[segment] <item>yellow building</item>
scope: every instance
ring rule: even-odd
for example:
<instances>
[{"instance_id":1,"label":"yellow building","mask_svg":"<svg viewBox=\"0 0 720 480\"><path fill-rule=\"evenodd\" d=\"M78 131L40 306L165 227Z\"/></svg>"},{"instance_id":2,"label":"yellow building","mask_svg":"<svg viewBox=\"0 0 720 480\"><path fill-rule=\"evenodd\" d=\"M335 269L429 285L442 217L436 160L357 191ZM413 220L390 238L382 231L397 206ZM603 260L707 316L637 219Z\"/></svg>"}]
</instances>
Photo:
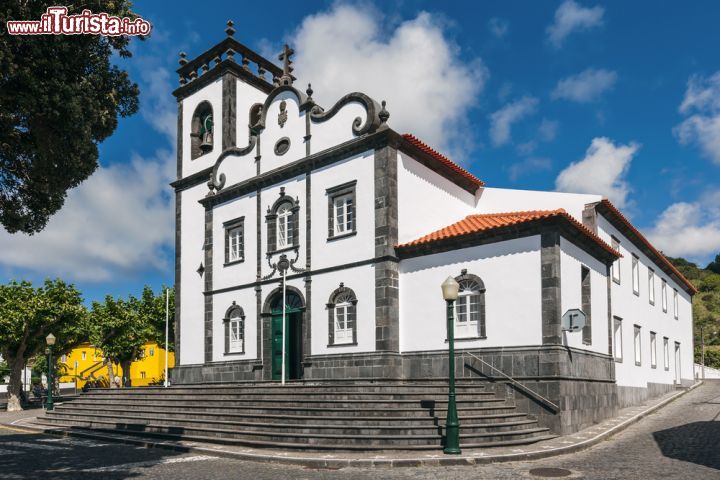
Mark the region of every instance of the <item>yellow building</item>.
<instances>
[{"instance_id":1,"label":"yellow building","mask_svg":"<svg viewBox=\"0 0 720 480\"><path fill-rule=\"evenodd\" d=\"M101 350L88 343L84 343L77 347L68 354L62 356L60 360L61 368L65 368L63 374L60 378L59 382L77 382L77 388L82 388L91 378L107 387L109 373ZM130 367L130 378L132 386L146 386L152 383L156 383L164 379L165 359L165 350L155 342L149 342L144 345L140 358L132 363ZM122 377L122 367L114 364L112 368L114 376ZM172 368L174 364L174 352L168 352L168 368Z\"/></svg>"}]
</instances>

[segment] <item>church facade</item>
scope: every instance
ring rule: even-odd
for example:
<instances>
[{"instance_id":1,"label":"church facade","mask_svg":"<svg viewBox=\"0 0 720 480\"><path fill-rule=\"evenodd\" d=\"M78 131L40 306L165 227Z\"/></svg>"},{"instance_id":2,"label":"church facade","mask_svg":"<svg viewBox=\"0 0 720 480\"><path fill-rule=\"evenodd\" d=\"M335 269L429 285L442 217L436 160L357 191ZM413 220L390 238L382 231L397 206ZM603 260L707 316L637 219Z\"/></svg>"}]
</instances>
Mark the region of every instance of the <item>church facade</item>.
<instances>
[{"instance_id":1,"label":"church facade","mask_svg":"<svg viewBox=\"0 0 720 480\"><path fill-rule=\"evenodd\" d=\"M503 372L556 403L562 412L550 413L528 400L528 409L553 417L546 422L559 432L573 431L614 414L618 409L693 381L692 297L696 290L608 200L599 195L522 191L491 187L415 137L393 131L389 106L356 91L323 108L314 101L312 87L298 88L292 73L290 48L281 54L282 69L235 40L231 23L225 40L190 61L181 53L180 86L174 93L178 102L176 206L176 365L171 377L174 384L280 380L284 370L287 379L319 382L441 379L448 376L445 304L439 286L450 275L462 286L455 313L457 376L471 378ZM573 308L584 311L587 324L576 333L562 329L562 315Z\"/></svg>"}]
</instances>

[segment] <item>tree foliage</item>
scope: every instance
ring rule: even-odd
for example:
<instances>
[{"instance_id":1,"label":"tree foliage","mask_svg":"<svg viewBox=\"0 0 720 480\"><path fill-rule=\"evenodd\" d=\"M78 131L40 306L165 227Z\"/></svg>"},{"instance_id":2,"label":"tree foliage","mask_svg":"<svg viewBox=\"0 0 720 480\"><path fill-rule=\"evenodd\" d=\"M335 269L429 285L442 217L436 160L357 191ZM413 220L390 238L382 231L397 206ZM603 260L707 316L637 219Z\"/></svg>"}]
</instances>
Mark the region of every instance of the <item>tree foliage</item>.
<instances>
[{"instance_id":1,"label":"tree foliage","mask_svg":"<svg viewBox=\"0 0 720 480\"><path fill-rule=\"evenodd\" d=\"M80 292L73 285L57 280L46 280L41 287L36 288L29 282L11 282L6 285L0 285L0 353L7 362L10 369L9 401L8 409L17 409L22 368L33 358L44 353L46 346L46 336L51 332L56 338L56 344L53 350L58 356L69 351L84 341L87 315Z\"/></svg>"},{"instance_id":2,"label":"tree foliage","mask_svg":"<svg viewBox=\"0 0 720 480\"><path fill-rule=\"evenodd\" d=\"M706 270L710 271L717 274L720 274L720 254L717 254L715 258L706 268Z\"/></svg>"},{"instance_id":3,"label":"tree foliage","mask_svg":"<svg viewBox=\"0 0 720 480\"><path fill-rule=\"evenodd\" d=\"M128 48L129 36L108 37L97 35L10 35L0 31L0 223L10 232L36 233L44 228L50 216L62 207L68 190L77 186L94 172L98 165L98 144L111 135L118 125L118 116L124 117L137 112L139 90L125 71L110 63L114 53L126 59L132 55ZM0 7L0 29L5 27L7 20L38 20L48 7L58 3L45 1L4 1ZM70 0L61 4L68 6L69 14L76 14L87 8L117 16L135 18L128 0L97 0L91 3Z\"/></svg>"}]
</instances>

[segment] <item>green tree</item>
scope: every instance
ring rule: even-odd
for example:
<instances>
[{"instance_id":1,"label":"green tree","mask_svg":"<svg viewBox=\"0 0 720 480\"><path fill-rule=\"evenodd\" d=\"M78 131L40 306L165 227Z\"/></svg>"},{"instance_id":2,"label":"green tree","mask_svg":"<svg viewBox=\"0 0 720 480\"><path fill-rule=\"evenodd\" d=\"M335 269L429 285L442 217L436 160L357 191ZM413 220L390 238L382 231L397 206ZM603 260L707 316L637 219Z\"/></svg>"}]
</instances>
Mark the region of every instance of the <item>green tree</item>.
<instances>
[{"instance_id":1,"label":"green tree","mask_svg":"<svg viewBox=\"0 0 720 480\"><path fill-rule=\"evenodd\" d=\"M10 371L9 367L6 361L2 360L0 360L0 383L5 383L5 377L9 375Z\"/></svg>"},{"instance_id":2,"label":"green tree","mask_svg":"<svg viewBox=\"0 0 720 480\"><path fill-rule=\"evenodd\" d=\"M706 270L708 270L717 274L720 274L720 254L717 254L715 258L706 268Z\"/></svg>"},{"instance_id":3,"label":"green tree","mask_svg":"<svg viewBox=\"0 0 720 480\"><path fill-rule=\"evenodd\" d=\"M68 351L81 343L85 336L87 314L80 292L72 285L58 279L45 281L43 286L34 288L30 282L11 282L6 285L0 285L0 353L7 363L10 370L10 381L8 387L8 411L23 409L19 400L22 369L33 358L44 353L46 346L45 337L51 332L57 339L54 351L59 355Z\"/></svg>"},{"instance_id":4,"label":"green tree","mask_svg":"<svg viewBox=\"0 0 720 480\"><path fill-rule=\"evenodd\" d=\"M156 296L148 285L145 285L141 299L141 306L142 312L151 326L151 336L148 340L154 341L164 348L165 344L166 301L165 291L169 291L169 322L168 345L168 351L174 351L174 289L163 286Z\"/></svg>"},{"instance_id":5,"label":"green tree","mask_svg":"<svg viewBox=\"0 0 720 480\"><path fill-rule=\"evenodd\" d=\"M68 190L77 186L94 172L98 165L98 144L111 135L118 125L118 118L134 114L138 109L139 89L126 72L110 62L114 55L124 58L131 57L128 36L72 35L9 35L2 31L8 20L38 20L55 1L16 1L2 3L0 10L0 223L10 232L36 233L44 228L50 216L62 207ZM70 0L61 4L68 6L68 14L76 14L87 8L117 16L135 18L129 0L96 0L90 3Z\"/></svg>"}]
</instances>

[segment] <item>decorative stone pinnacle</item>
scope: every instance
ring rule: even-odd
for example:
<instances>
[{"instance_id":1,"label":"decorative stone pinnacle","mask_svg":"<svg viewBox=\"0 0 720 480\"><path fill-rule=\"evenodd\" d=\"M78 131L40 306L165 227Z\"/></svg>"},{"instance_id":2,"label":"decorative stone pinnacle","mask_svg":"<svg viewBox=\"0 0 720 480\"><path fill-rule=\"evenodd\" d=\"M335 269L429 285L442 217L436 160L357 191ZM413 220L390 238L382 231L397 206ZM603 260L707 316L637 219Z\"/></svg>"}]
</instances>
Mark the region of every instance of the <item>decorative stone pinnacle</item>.
<instances>
[{"instance_id":1,"label":"decorative stone pinnacle","mask_svg":"<svg viewBox=\"0 0 720 480\"><path fill-rule=\"evenodd\" d=\"M312 95L314 92L312 88L310 83L308 83L308 87L306 91L306 93L308 96L308 101L311 101L312 99Z\"/></svg>"},{"instance_id":2,"label":"decorative stone pinnacle","mask_svg":"<svg viewBox=\"0 0 720 480\"><path fill-rule=\"evenodd\" d=\"M390 116L389 112L386 109L386 101L382 99L381 105L382 107L378 115L382 123L386 123Z\"/></svg>"},{"instance_id":3,"label":"decorative stone pinnacle","mask_svg":"<svg viewBox=\"0 0 720 480\"><path fill-rule=\"evenodd\" d=\"M232 20L228 20L227 23L227 27L225 30L226 33L228 37L232 37L235 33L236 31L234 27L233 28L234 23Z\"/></svg>"},{"instance_id":4,"label":"decorative stone pinnacle","mask_svg":"<svg viewBox=\"0 0 720 480\"><path fill-rule=\"evenodd\" d=\"M234 62L235 61L234 56L236 52L232 48L228 48L227 52L226 50L227 59Z\"/></svg>"},{"instance_id":5,"label":"decorative stone pinnacle","mask_svg":"<svg viewBox=\"0 0 720 480\"><path fill-rule=\"evenodd\" d=\"M187 54L184 52L180 52L179 55L180 56L179 63L182 67L183 66L188 63L187 59L186 58Z\"/></svg>"},{"instance_id":6,"label":"decorative stone pinnacle","mask_svg":"<svg viewBox=\"0 0 720 480\"><path fill-rule=\"evenodd\" d=\"M280 84L290 86L293 81L291 73L293 70L291 57L295 53L293 49L286 44L284 44L283 52L279 55L278 59L283 62L283 74L280 79Z\"/></svg>"}]
</instances>

